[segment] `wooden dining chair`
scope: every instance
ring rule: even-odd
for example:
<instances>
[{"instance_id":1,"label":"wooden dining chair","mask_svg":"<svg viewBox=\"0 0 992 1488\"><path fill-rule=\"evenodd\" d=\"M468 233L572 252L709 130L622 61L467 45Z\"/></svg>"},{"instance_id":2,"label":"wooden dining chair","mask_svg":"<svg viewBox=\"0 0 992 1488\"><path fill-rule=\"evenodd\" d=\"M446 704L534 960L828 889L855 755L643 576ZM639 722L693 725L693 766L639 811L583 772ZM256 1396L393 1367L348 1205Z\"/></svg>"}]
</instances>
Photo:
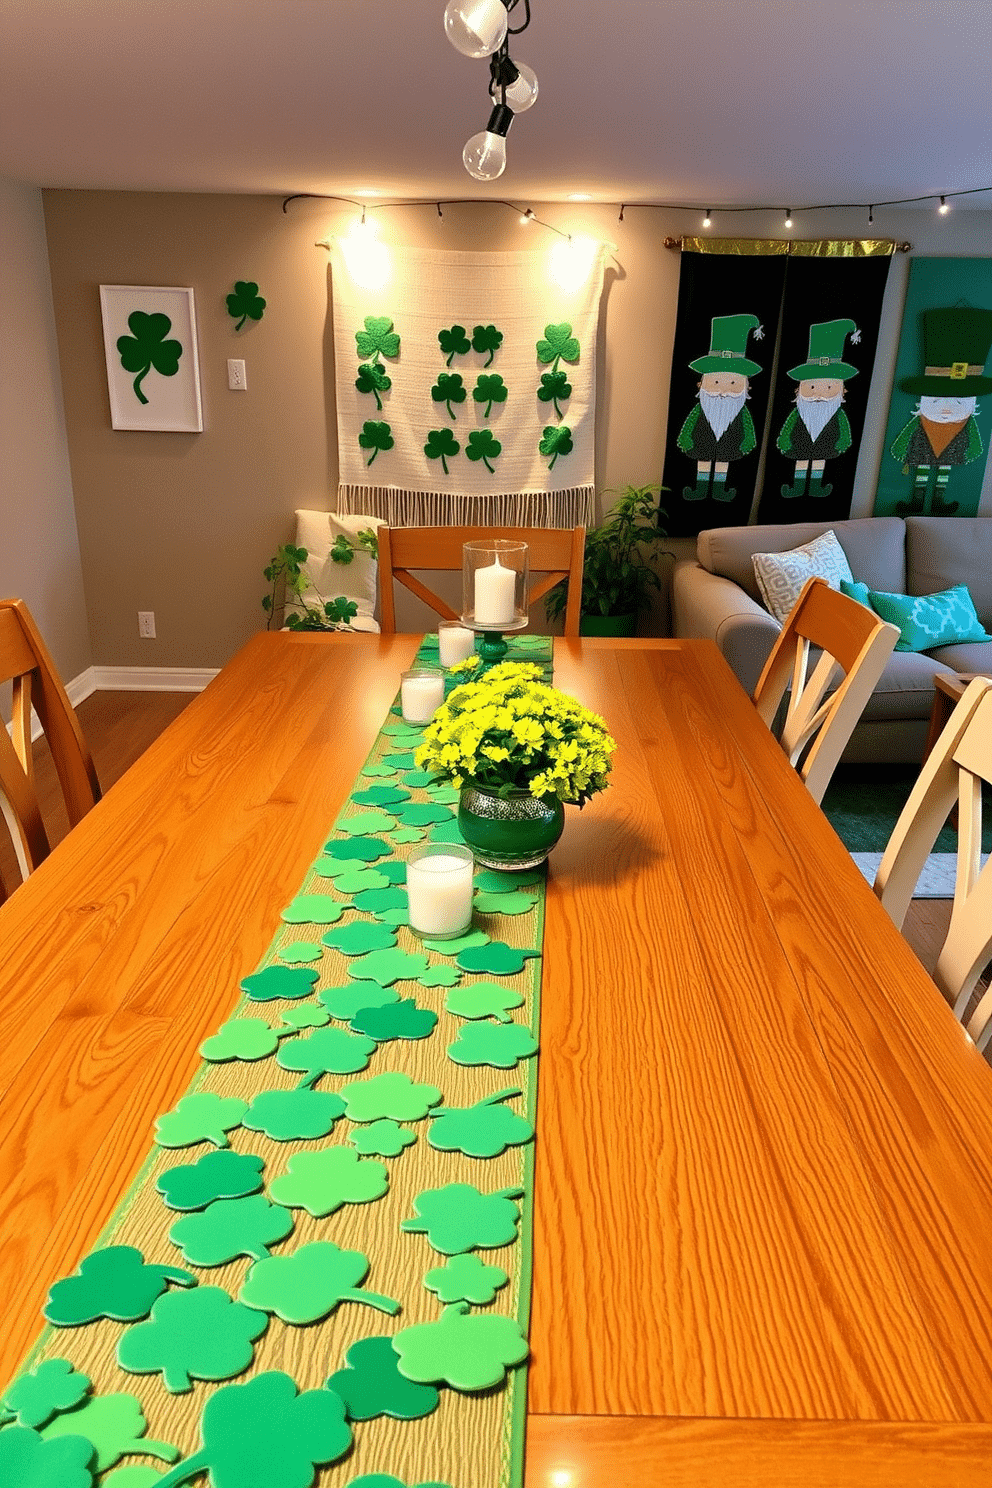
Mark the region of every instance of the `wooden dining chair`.
<instances>
[{"instance_id":1,"label":"wooden dining chair","mask_svg":"<svg viewBox=\"0 0 992 1488\"><path fill-rule=\"evenodd\" d=\"M0 807L9 831L20 875L24 879L49 853L50 845L36 788L32 748L32 707L49 745L70 826L75 826L100 798L100 787L94 764L73 709L49 653L26 605L19 599L0 600L0 683L12 683L12 719L10 733L0 724Z\"/></svg>"},{"instance_id":2,"label":"wooden dining chair","mask_svg":"<svg viewBox=\"0 0 992 1488\"><path fill-rule=\"evenodd\" d=\"M421 581L415 572L462 571L462 549L465 542L495 539L527 542L530 572L544 575L529 589L528 604L533 604L564 578L569 582L564 628L565 635L578 636L585 543L585 526L568 529L469 527L417 527L395 528L381 526L378 530L381 629L384 634L396 632L393 584L394 578L445 619L459 618L450 605Z\"/></svg>"},{"instance_id":3,"label":"wooden dining chair","mask_svg":"<svg viewBox=\"0 0 992 1488\"><path fill-rule=\"evenodd\" d=\"M786 621L760 676L752 698L761 717L775 731L791 763L795 765L815 801L819 804L839 759L898 640L899 628L883 621L863 604L834 590L822 578L809 579ZM822 653L809 671L811 645ZM833 687L839 667L843 679ZM783 719L779 711L788 691Z\"/></svg>"},{"instance_id":4,"label":"wooden dining chair","mask_svg":"<svg viewBox=\"0 0 992 1488\"><path fill-rule=\"evenodd\" d=\"M874 882L874 891L896 925L901 929L919 876L955 803L958 808L958 841L953 905L947 933L933 978L962 1021L980 976L992 956L992 861L981 867L982 811L982 782L992 783L992 679L977 677L969 684L924 764L892 832ZM982 1050L992 1037L992 989L986 991L965 1024L968 1032Z\"/></svg>"}]
</instances>

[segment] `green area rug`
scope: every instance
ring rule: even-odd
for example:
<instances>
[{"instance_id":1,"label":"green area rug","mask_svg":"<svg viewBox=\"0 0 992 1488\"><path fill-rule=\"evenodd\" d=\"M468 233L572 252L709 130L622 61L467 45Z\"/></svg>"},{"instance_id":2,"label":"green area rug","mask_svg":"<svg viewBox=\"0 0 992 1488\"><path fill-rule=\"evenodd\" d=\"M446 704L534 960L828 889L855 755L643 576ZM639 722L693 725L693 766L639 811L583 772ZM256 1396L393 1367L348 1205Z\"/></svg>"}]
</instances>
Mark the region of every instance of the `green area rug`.
<instances>
[{"instance_id":1,"label":"green area rug","mask_svg":"<svg viewBox=\"0 0 992 1488\"><path fill-rule=\"evenodd\" d=\"M853 853L880 853L884 851L896 821L909 795L918 772L915 766L840 766L823 797L822 808L846 847ZM984 816L983 851L992 851L992 794L986 792L983 797ZM957 831L947 825L940 833L934 847L934 853L956 853Z\"/></svg>"}]
</instances>

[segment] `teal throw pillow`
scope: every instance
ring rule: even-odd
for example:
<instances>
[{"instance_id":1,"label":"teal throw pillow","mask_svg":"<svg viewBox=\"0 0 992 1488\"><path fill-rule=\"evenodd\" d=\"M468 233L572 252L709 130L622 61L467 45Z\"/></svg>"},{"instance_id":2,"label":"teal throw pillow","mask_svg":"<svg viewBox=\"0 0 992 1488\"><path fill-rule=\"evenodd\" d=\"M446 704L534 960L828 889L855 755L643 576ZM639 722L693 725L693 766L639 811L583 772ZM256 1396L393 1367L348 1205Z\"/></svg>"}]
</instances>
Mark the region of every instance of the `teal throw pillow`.
<instances>
[{"instance_id":1,"label":"teal throw pillow","mask_svg":"<svg viewBox=\"0 0 992 1488\"><path fill-rule=\"evenodd\" d=\"M870 606L885 620L898 626L901 633L895 651L919 652L950 644L992 640L979 621L970 593L964 584L932 595L918 596L894 594L868 590Z\"/></svg>"},{"instance_id":2,"label":"teal throw pillow","mask_svg":"<svg viewBox=\"0 0 992 1488\"><path fill-rule=\"evenodd\" d=\"M869 609L872 608L869 596L869 586L865 583L857 581L850 582L840 579L840 590L846 596L854 599Z\"/></svg>"}]
</instances>

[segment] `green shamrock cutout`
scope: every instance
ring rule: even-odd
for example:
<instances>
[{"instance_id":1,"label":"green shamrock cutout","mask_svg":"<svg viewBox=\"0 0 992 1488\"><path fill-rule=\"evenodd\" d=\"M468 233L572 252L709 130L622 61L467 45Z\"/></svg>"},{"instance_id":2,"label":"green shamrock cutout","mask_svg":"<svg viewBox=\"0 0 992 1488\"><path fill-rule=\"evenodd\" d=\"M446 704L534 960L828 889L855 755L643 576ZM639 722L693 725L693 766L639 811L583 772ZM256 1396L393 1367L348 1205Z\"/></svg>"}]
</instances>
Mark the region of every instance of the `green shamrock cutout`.
<instances>
[{"instance_id":1,"label":"green shamrock cutout","mask_svg":"<svg viewBox=\"0 0 992 1488\"><path fill-rule=\"evenodd\" d=\"M312 1152L299 1152L290 1157L287 1173L270 1184L269 1191L275 1202L291 1208L304 1208L312 1217L325 1217L344 1205L370 1202L381 1198L389 1189L388 1171L384 1164L370 1160L362 1160L353 1148L335 1146Z\"/></svg>"},{"instance_id":2,"label":"green shamrock cutout","mask_svg":"<svg viewBox=\"0 0 992 1488\"><path fill-rule=\"evenodd\" d=\"M345 1367L334 1374L326 1381L326 1388L333 1391L344 1401L348 1418L353 1421L368 1421L384 1415L401 1420L412 1420L426 1416L436 1409L440 1399L438 1391L432 1386L414 1384L399 1373L397 1355L388 1336L361 1339L350 1347L345 1356Z\"/></svg>"},{"instance_id":3,"label":"green shamrock cutout","mask_svg":"<svg viewBox=\"0 0 992 1488\"><path fill-rule=\"evenodd\" d=\"M444 329L439 332L437 337L442 354L446 357L446 365L450 366L454 356L467 354L471 348L471 344L466 334L465 327L461 325L455 324L448 329Z\"/></svg>"},{"instance_id":4,"label":"green shamrock cutout","mask_svg":"<svg viewBox=\"0 0 992 1488\"><path fill-rule=\"evenodd\" d=\"M497 1291L508 1282L508 1275L502 1268L485 1264L478 1255L462 1253L451 1257L441 1266L432 1269L424 1277L424 1286L436 1294L441 1303L448 1304L463 1301L478 1305L486 1305L494 1299Z\"/></svg>"},{"instance_id":5,"label":"green shamrock cutout","mask_svg":"<svg viewBox=\"0 0 992 1488\"><path fill-rule=\"evenodd\" d=\"M188 1263L202 1268L223 1265L243 1255L259 1260L269 1256L268 1246L284 1239L292 1232L294 1221L288 1210L271 1204L262 1194L247 1197L217 1200L201 1211L190 1213L174 1223L169 1232L169 1240L180 1249Z\"/></svg>"},{"instance_id":6,"label":"green shamrock cutout","mask_svg":"<svg viewBox=\"0 0 992 1488\"><path fill-rule=\"evenodd\" d=\"M94 1450L91 1442L79 1435L67 1437L57 1442L44 1442L34 1429L15 1425L0 1432L0 1482L23 1488L92 1488L93 1480L90 1465Z\"/></svg>"},{"instance_id":7,"label":"green shamrock cutout","mask_svg":"<svg viewBox=\"0 0 992 1488\"><path fill-rule=\"evenodd\" d=\"M572 336L572 326L567 323L545 325L545 337L537 341L536 349L539 362L552 365L552 371L557 370L560 359L573 364L579 360L580 348L578 340Z\"/></svg>"},{"instance_id":8,"label":"green shamrock cutout","mask_svg":"<svg viewBox=\"0 0 992 1488\"><path fill-rule=\"evenodd\" d=\"M116 343L122 366L128 372L137 374L132 385L134 392L140 403L147 405L149 401L142 390L141 384L148 372L154 368L160 375L168 377L176 375L183 350L182 344L177 340L164 340L172 327L171 319L163 313L147 313L135 310L128 318L127 323L132 335L119 337Z\"/></svg>"},{"instance_id":9,"label":"green shamrock cutout","mask_svg":"<svg viewBox=\"0 0 992 1488\"><path fill-rule=\"evenodd\" d=\"M458 803L461 793L453 787L441 786L428 787L427 792L430 800L438 804L452 805Z\"/></svg>"},{"instance_id":10,"label":"green shamrock cutout","mask_svg":"<svg viewBox=\"0 0 992 1488\"><path fill-rule=\"evenodd\" d=\"M381 391L386 391L392 386L392 381L382 364L377 362L361 363L355 383L356 390L364 394L372 393L375 398L378 412L382 410L383 404L379 395Z\"/></svg>"},{"instance_id":11,"label":"green shamrock cutout","mask_svg":"<svg viewBox=\"0 0 992 1488\"><path fill-rule=\"evenodd\" d=\"M572 387L567 379L567 375L562 369L554 372L542 374L540 379L541 385L537 393L538 399L543 402L550 402L554 404L556 414L559 419L563 416L563 411L560 405L560 401L567 401L572 393Z\"/></svg>"},{"instance_id":12,"label":"green shamrock cutout","mask_svg":"<svg viewBox=\"0 0 992 1488\"><path fill-rule=\"evenodd\" d=\"M447 428L429 431L427 441L424 447L424 453L430 460L440 459L445 476L450 474L447 459L455 457L460 452L460 445L456 440L451 430Z\"/></svg>"},{"instance_id":13,"label":"green shamrock cutout","mask_svg":"<svg viewBox=\"0 0 992 1488\"><path fill-rule=\"evenodd\" d=\"M484 325L478 324L473 328L472 349L479 353L488 352L488 358L484 365L488 367L492 363L495 353L503 343L503 333L492 324Z\"/></svg>"},{"instance_id":14,"label":"green shamrock cutout","mask_svg":"<svg viewBox=\"0 0 992 1488\"><path fill-rule=\"evenodd\" d=\"M450 418L455 421L457 416L452 405L464 403L468 397L461 374L442 373L431 389L432 401L445 404ZM431 453L425 446L425 453ZM457 453L457 444L454 452Z\"/></svg>"},{"instance_id":15,"label":"green shamrock cutout","mask_svg":"<svg viewBox=\"0 0 992 1488\"><path fill-rule=\"evenodd\" d=\"M356 958L349 963L348 972L354 979L369 979L385 986L399 980L416 980L428 969L428 958L422 954L405 952L399 949L384 949Z\"/></svg>"},{"instance_id":16,"label":"green shamrock cutout","mask_svg":"<svg viewBox=\"0 0 992 1488\"><path fill-rule=\"evenodd\" d=\"M239 1126L248 1107L245 1101L232 1097L226 1098L212 1092L199 1092L182 1098L174 1110L157 1118L155 1140L158 1145L169 1148L190 1146L207 1140L218 1147L229 1147L227 1132Z\"/></svg>"},{"instance_id":17,"label":"green shamrock cutout","mask_svg":"<svg viewBox=\"0 0 992 1488\"><path fill-rule=\"evenodd\" d=\"M495 1093L465 1108L440 1107L428 1113L432 1123L427 1142L437 1150L462 1152L467 1156L483 1159L497 1157L510 1146L522 1145L534 1139L534 1128L529 1121L506 1108L504 1101L522 1094L520 1089L511 1087Z\"/></svg>"},{"instance_id":18,"label":"green shamrock cutout","mask_svg":"<svg viewBox=\"0 0 992 1488\"><path fill-rule=\"evenodd\" d=\"M431 967L417 979L419 984L426 988L437 986L452 987L458 984L461 980L461 974L456 967L440 963Z\"/></svg>"},{"instance_id":19,"label":"green shamrock cutout","mask_svg":"<svg viewBox=\"0 0 992 1488\"><path fill-rule=\"evenodd\" d=\"M276 1062L284 1069L303 1073L304 1077L300 1084L301 1089L309 1089L325 1074L352 1074L365 1069L377 1046L373 1039L337 1028L327 1027L315 1031L308 1036L281 1046Z\"/></svg>"},{"instance_id":20,"label":"green shamrock cutout","mask_svg":"<svg viewBox=\"0 0 992 1488\"><path fill-rule=\"evenodd\" d=\"M307 1004L290 1007L281 1013L281 1023L288 1025L286 1029L276 1030L280 1038L287 1036L289 1031L299 1032L305 1029L324 1027L329 1021L329 1015L325 1008Z\"/></svg>"},{"instance_id":21,"label":"green shamrock cutout","mask_svg":"<svg viewBox=\"0 0 992 1488\"><path fill-rule=\"evenodd\" d=\"M356 839L371 834L379 834L392 830L396 824L393 814L375 809L370 809L341 820L338 824L338 830Z\"/></svg>"},{"instance_id":22,"label":"green shamrock cutout","mask_svg":"<svg viewBox=\"0 0 992 1488\"><path fill-rule=\"evenodd\" d=\"M0 1425L15 1419L20 1426L38 1428L54 1415L71 1410L85 1397L91 1386L90 1378L82 1373L76 1372L70 1362L62 1358L53 1358L41 1362L31 1371L20 1376L7 1389L0 1400Z\"/></svg>"},{"instance_id":23,"label":"green shamrock cutout","mask_svg":"<svg viewBox=\"0 0 992 1488\"><path fill-rule=\"evenodd\" d=\"M280 1035L266 1023L258 1019L236 1018L224 1023L218 1033L205 1040L199 1051L202 1057L209 1062L224 1062L236 1060L253 1061L267 1057L277 1050Z\"/></svg>"},{"instance_id":24,"label":"green shamrock cutout","mask_svg":"<svg viewBox=\"0 0 992 1488\"><path fill-rule=\"evenodd\" d=\"M399 844L418 842L422 840L425 834L422 829L411 827L403 827L389 834L392 842Z\"/></svg>"},{"instance_id":25,"label":"green shamrock cutout","mask_svg":"<svg viewBox=\"0 0 992 1488\"><path fill-rule=\"evenodd\" d=\"M437 1087L424 1083L415 1083L405 1072L389 1071L364 1081L353 1082L343 1087L340 1093L348 1119L357 1123L370 1123L386 1118L396 1121L416 1121L424 1118L432 1106L442 1100L442 1093Z\"/></svg>"},{"instance_id":26,"label":"green shamrock cutout","mask_svg":"<svg viewBox=\"0 0 992 1488\"><path fill-rule=\"evenodd\" d=\"M491 1018L502 1024L512 1023L508 1010L524 1005L525 997L515 990L492 982L478 982L458 987L447 994L445 1011L468 1020Z\"/></svg>"},{"instance_id":27,"label":"green shamrock cutout","mask_svg":"<svg viewBox=\"0 0 992 1488\"><path fill-rule=\"evenodd\" d=\"M348 1132L347 1139L362 1156L396 1157L417 1140L416 1134L387 1118L383 1118Z\"/></svg>"},{"instance_id":28,"label":"green shamrock cutout","mask_svg":"<svg viewBox=\"0 0 992 1488\"><path fill-rule=\"evenodd\" d=\"M483 415L488 420L493 403L503 403L507 401L508 392L501 375L480 373L477 378L476 384L473 390L473 399L476 403L486 405Z\"/></svg>"},{"instance_id":29,"label":"green shamrock cutout","mask_svg":"<svg viewBox=\"0 0 992 1488\"><path fill-rule=\"evenodd\" d=\"M371 980L362 980L341 986L325 989L318 996L333 1019L350 1023L352 1018L364 1008L384 1006L399 1001L399 995L392 987L385 987Z\"/></svg>"},{"instance_id":30,"label":"green shamrock cutout","mask_svg":"<svg viewBox=\"0 0 992 1488\"><path fill-rule=\"evenodd\" d=\"M274 1090L262 1092L255 1096L242 1123L249 1130L262 1132L274 1140L286 1141L322 1138L331 1132L337 1119L344 1113L344 1102L336 1093L315 1091L304 1086L291 1090Z\"/></svg>"},{"instance_id":31,"label":"green shamrock cutout","mask_svg":"<svg viewBox=\"0 0 992 1488\"><path fill-rule=\"evenodd\" d=\"M121 1393L94 1396L72 1411L57 1416L38 1433L47 1444L85 1437L93 1460L90 1465L93 1472L101 1473L118 1461L122 1456L138 1453L173 1463L180 1453L170 1444L146 1438L147 1423L138 1400L132 1393ZM64 1480L58 1479L58 1488L67 1488ZM8 1434L5 1430L0 1436L0 1441ZM0 1473L0 1482L8 1482Z\"/></svg>"},{"instance_id":32,"label":"green shamrock cutout","mask_svg":"<svg viewBox=\"0 0 992 1488\"><path fill-rule=\"evenodd\" d=\"M457 956L457 964L463 971L487 973L499 976L505 976L517 974L522 970L527 959L539 956L539 951L509 946L503 942L495 941L486 946L465 949Z\"/></svg>"},{"instance_id":33,"label":"green shamrock cutout","mask_svg":"<svg viewBox=\"0 0 992 1488\"><path fill-rule=\"evenodd\" d=\"M226 1385L208 1396L201 1419L202 1448L160 1479L155 1488L176 1488L206 1474L214 1488L239 1488L264 1483L266 1488L306 1488L316 1480L316 1467L339 1459L351 1448L352 1435L341 1399L334 1392L322 1388L298 1394L295 1380L281 1371L261 1373L244 1384Z\"/></svg>"},{"instance_id":34,"label":"green shamrock cutout","mask_svg":"<svg viewBox=\"0 0 992 1488\"><path fill-rule=\"evenodd\" d=\"M380 451L387 451L393 447L395 442L392 436L389 423L381 421L364 421L362 432L358 436L359 446L364 450L371 450L372 454L366 463L367 467L371 465Z\"/></svg>"},{"instance_id":35,"label":"green shamrock cutout","mask_svg":"<svg viewBox=\"0 0 992 1488\"><path fill-rule=\"evenodd\" d=\"M474 897L474 909L481 914L497 914L518 915L526 913L533 909L538 900L538 895L520 892L516 893L498 894L477 891Z\"/></svg>"},{"instance_id":36,"label":"green shamrock cutout","mask_svg":"<svg viewBox=\"0 0 992 1488\"><path fill-rule=\"evenodd\" d=\"M189 1272L176 1267L147 1264L140 1250L127 1246L114 1246L95 1251L83 1259L76 1273L55 1283L51 1288L43 1312L47 1321L58 1327L74 1327L105 1318L121 1322L135 1321L147 1315L153 1304L170 1283L183 1287L196 1286L196 1278Z\"/></svg>"},{"instance_id":37,"label":"green shamrock cutout","mask_svg":"<svg viewBox=\"0 0 992 1488\"><path fill-rule=\"evenodd\" d=\"M378 865L379 871L386 876L392 886L405 885L407 878L407 866L405 861L397 858Z\"/></svg>"},{"instance_id":38,"label":"green shamrock cutout","mask_svg":"<svg viewBox=\"0 0 992 1488\"><path fill-rule=\"evenodd\" d=\"M383 888L363 891L354 896L354 905L357 910L380 917L391 910L408 908L408 895L406 889L393 885Z\"/></svg>"},{"instance_id":39,"label":"green shamrock cutout","mask_svg":"<svg viewBox=\"0 0 992 1488\"><path fill-rule=\"evenodd\" d=\"M514 1068L520 1060L535 1055L539 1046L528 1029L515 1023L497 1024L486 1021L466 1024L460 1028L455 1040L448 1046L447 1055L453 1062L466 1066L485 1066L507 1069Z\"/></svg>"},{"instance_id":40,"label":"green shamrock cutout","mask_svg":"<svg viewBox=\"0 0 992 1488\"><path fill-rule=\"evenodd\" d=\"M318 979L318 973L312 969L302 968L292 968L280 965L273 965L242 979L240 987L252 1001L269 1001L282 998L291 999L308 996Z\"/></svg>"},{"instance_id":41,"label":"green shamrock cutout","mask_svg":"<svg viewBox=\"0 0 992 1488\"><path fill-rule=\"evenodd\" d=\"M377 362L382 355L394 358L399 355L400 343L400 336L393 331L393 321L387 317L375 317L369 316L364 318L364 331L355 332L357 354L361 360L374 357Z\"/></svg>"},{"instance_id":42,"label":"green shamrock cutout","mask_svg":"<svg viewBox=\"0 0 992 1488\"><path fill-rule=\"evenodd\" d=\"M190 1392L193 1378L215 1382L247 1370L254 1357L253 1343L266 1330L269 1320L266 1315L235 1301L220 1287L202 1286L187 1294L165 1294L154 1306L149 1320L125 1331L117 1346L117 1362L126 1372L136 1374L162 1372L165 1389L174 1394Z\"/></svg>"},{"instance_id":43,"label":"green shamrock cutout","mask_svg":"<svg viewBox=\"0 0 992 1488\"><path fill-rule=\"evenodd\" d=\"M452 820L451 807L434 803L414 802L407 805L400 805L395 808L395 815L404 826L415 827L431 826Z\"/></svg>"},{"instance_id":44,"label":"green shamrock cutout","mask_svg":"<svg viewBox=\"0 0 992 1488\"><path fill-rule=\"evenodd\" d=\"M342 913L342 906L329 895L317 894L297 895L297 897L282 911L281 919L288 924L310 924L322 925L336 923Z\"/></svg>"},{"instance_id":45,"label":"green shamrock cutout","mask_svg":"<svg viewBox=\"0 0 992 1488\"><path fill-rule=\"evenodd\" d=\"M278 950L277 954L284 963L291 964L309 963L319 959L322 954L322 948L320 944L310 941L299 940L287 944Z\"/></svg>"},{"instance_id":46,"label":"green shamrock cutout","mask_svg":"<svg viewBox=\"0 0 992 1488\"><path fill-rule=\"evenodd\" d=\"M539 453L552 456L549 465L549 470L553 468L559 456L569 454L574 449L571 431L566 425L549 426L544 429L543 436L539 442Z\"/></svg>"},{"instance_id":47,"label":"green shamrock cutout","mask_svg":"<svg viewBox=\"0 0 992 1488\"><path fill-rule=\"evenodd\" d=\"M325 844L322 852L330 858L352 862L360 860L367 863L373 863L382 858L392 857L392 850L377 837L351 835L350 840L332 839ZM356 818L351 818L352 823Z\"/></svg>"},{"instance_id":48,"label":"green shamrock cutout","mask_svg":"<svg viewBox=\"0 0 992 1488\"><path fill-rule=\"evenodd\" d=\"M362 1289L360 1285L371 1267L368 1257L362 1252L341 1249L332 1242L317 1241L303 1246L293 1254L262 1260L250 1268L239 1295L248 1306L274 1313L287 1323L305 1325L325 1317L345 1301L365 1304L392 1316L401 1310L399 1301Z\"/></svg>"},{"instance_id":49,"label":"green shamrock cutout","mask_svg":"<svg viewBox=\"0 0 992 1488\"><path fill-rule=\"evenodd\" d=\"M315 871L322 876L333 877L335 886L340 893L350 895L367 889L387 887L389 881L379 869L366 867L360 862L350 863L346 860L321 858L314 865Z\"/></svg>"},{"instance_id":50,"label":"green shamrock cutout","mask_svg":"<svg viewBox=\"0 0 992 1488\"><path fill-rule=\"evenodd\" d=\"M502 1384L507 1367L519 1364L528 1354L528 1344L515 1319L495 1314L470 1314L467 1303L461 1302L446 1307L439 1321L404 1328L393 1338L393 1347L399 1356L399 1369L402 1374L418 1382L443 1382L462 1391L480 1390Z\"/></svg>"},{"instance_id":51,"label":"green shamrock cutout","mask_svg":"<svg viewBox=\"0 0 992 1488\"><path fill-rule=\"evenodd\" d=\"M156 1186L168 1207L174 1210L187 1211L204 1208L216 1199L243 1197L259 1191L263 1186L264 1159L254 1154L240 1154L228 1149L205 1154L194 1164L173 1166L159 1176Z\"/></svg>"},{"instance_id":52,"label":"green shamrock cutout","mask_svg":"<svg viewBox=\"0 0 992 1488\"><path fill-rule=\"evenodd\" d=\"M413 752L394 752L383 756L383 763L388 764L397 770L404 770L413 766L415 762Z\"/></svg>"},{"instance_id":53,"label":"green shamrock cutout","mask_svg":"<svg viewBox=\"0 0 992 1488\"><path fill-rule=\"evenodd\" d=\"M101 1480L100 1488L158 1488L162 1475L153 1467L131 1464L117 1469Z\"/></svg>"},{"instance_id":54,"label":"green shamrock cutout","mask_svg":"<svg viewBox=\"0 0 992 1488\"><path fill-rule=\"evenodd\" d=\"M443 823L433 828L430 832L430 840L434 842L455 843L464 844L464 838L459 828L456 820L453 818L448 822Z\"/></svg>"},{"instance_id":55,"label":"green shamrock cutout","mask_svg":"<svg viewBox=\"0 0 992 1488\"><path fill-rule=\"evenodd\" d=\"M403 1482L391 1475L375 1473L353 1479L345 1488L407 1488ZM434 1481L417 1484L410 1484L409 1488L451 1488L451 1485Z\"/></svg>"},{"instance_id":56,"label":"green shamrock cutout","mask_svg":"<svg viewBox=\"0 0 992 1488\"><path fill-rule=\"evenodd\" d=\"M491 894L506 894L515 893L520 889L530 887L542 881L543 875L542 870L525 870L517 872L483 869L475 873L474 884L476 889Z\"/></svg>"},{"instance_id":57,"label":"green shamrock cutout","mask_svg":"<svg viewBox=\"0 0 992 1488\"><path fill-rule=\"evenodd\" d=\"M397 937L394 931L385 926L364 921L356 921L346 925L336 927L322 936L323 944L347 957L363 955L371 951L380 951L394 948L397 943Z\"/></svg>"},{"instance_id":58,"label":"green shamrock cutout","mask_svg":"<svg viewBox=\"0 0 992 1488\"><path fill-rule=\"evenodd\" d=\"M437 1022L437 1015L431 1010L418 1007L413 998L400 1000L395 1005L361 1009L351 1021L350 1027L357 1032L365 1034L378 1042L384 1042L396 1039L415 1040L426 1038L432 1034Z\"/></svg>"},{"instance_id":59,"label":"green shamrock cutout","mask_svg":"<svg viewBox=\"0 0 992 1488\"><path fill-rule=\"evenodd\" d=\"M393 743L398 747L408 746L415 747L423 743L424 726L411 724L406 722L399 722L395 724L384 725L381 732L390 737Z\"/></svg>"},{"instance_id":60,"label":"green shamrock cutout","mask_svg":"<svg viewBox=\"0 0 992 1488\"><path fill-rule=\"evenodd\" d=\"M389 786L376 786L357 792L352 793L351 800L361 805L378 806L387 806L399 804L410 800L410 792L394 785Z\"/></svg>"},{"instance_id":61,"label":"green shamrock cutout","mask_svg":"<svg viewBox=\"0 0 992 1488\"><path fill-rule=\"evenodd\" d=\"M362 767L361 774L366 777L379 778L385 778L394 776L396 772L395 768L381 762L379 763L368 763Z\"/></svg>"},{"instance_id":62,"label":"green shamrock cutout","mask_svg":"<svg viewBox=\"0 0 992 1488\"><path fill-rule=\"evenodd\" d=\"M473 430L469 435L465 453L469 460L475 462L482 461L490 473L495 473L494 466L489 463L490 459L497 460L502 450L502 446L490 429Z\"/></svg>"},{"instance_id":63,"label":"green shamrock cutout","mask_svg":"<svg viewBox=\"0 0 992 1488\"><path fill-rule=\"evenodd\" d=\"M437 941L426 938L422 943L426 948L444 955L456 956L466 949L484 947L490 945L491 939L483 930L471 930L464 936L448 940Z\"/></svg>"},{"instance_id":64,"label":"green shamrock cutout","mask_svg":"<svg viewBox=\"0 0 992 1488\"><path fill-rule=\"evenodd\" d=\"M266 307L266 300L258 294L259 285L251 281L236 281L233 293L228 294L226 298L227 311L230 317L238 321L234 331L240 331L247 320L260 321Z\"/></svg>"},{"instance_id":65,"label":"green shamrock cutout","mask_svg":"<svg viewBox=\"0 0 992 1488\"><path fill-rule=\"evenodd\" d=\"M400 1222L400 1229L408 1233L425 1233L431 1246L441 1254L453 1255L479 1248L498 1248L516 1241L520 1213L515 1200L523 1195L522 1187L509 1187L487 1195L471 1184L453 1183L438 1188L421 1191L414 1199L415 1217Z\"/></svg>"}]
</instances>

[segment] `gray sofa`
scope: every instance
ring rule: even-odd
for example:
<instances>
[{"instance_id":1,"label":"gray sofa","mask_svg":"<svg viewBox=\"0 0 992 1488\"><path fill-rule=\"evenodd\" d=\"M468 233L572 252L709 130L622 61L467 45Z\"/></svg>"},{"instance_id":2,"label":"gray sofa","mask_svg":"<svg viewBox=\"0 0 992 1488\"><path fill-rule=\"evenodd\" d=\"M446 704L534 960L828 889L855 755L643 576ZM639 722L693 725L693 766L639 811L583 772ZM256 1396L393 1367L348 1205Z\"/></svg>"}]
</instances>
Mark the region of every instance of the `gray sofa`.
<instances>
[{"instance_id":1,"label":"gray sofa","mask_svg":"<svg viewBox=\"0 0 992 1488\"><path fill-rule=\"evenodd\" d=\"M832 528L843 547L855 579L878 591L923 595L966 583L985 629L992 635L992 517L883 517L840 521L711 529L698 534L696 557L675 564L672 585L673 629L677 637L713 638L746 690L751 693L781 627L761 602L750 559L757 552L779 552L798 547ZM933 676L940 671L992 673L992 641L945 646L926 653L894 652L845 754L845 762L919 763L933 700Z\"/></svg>"}]
</instances>

